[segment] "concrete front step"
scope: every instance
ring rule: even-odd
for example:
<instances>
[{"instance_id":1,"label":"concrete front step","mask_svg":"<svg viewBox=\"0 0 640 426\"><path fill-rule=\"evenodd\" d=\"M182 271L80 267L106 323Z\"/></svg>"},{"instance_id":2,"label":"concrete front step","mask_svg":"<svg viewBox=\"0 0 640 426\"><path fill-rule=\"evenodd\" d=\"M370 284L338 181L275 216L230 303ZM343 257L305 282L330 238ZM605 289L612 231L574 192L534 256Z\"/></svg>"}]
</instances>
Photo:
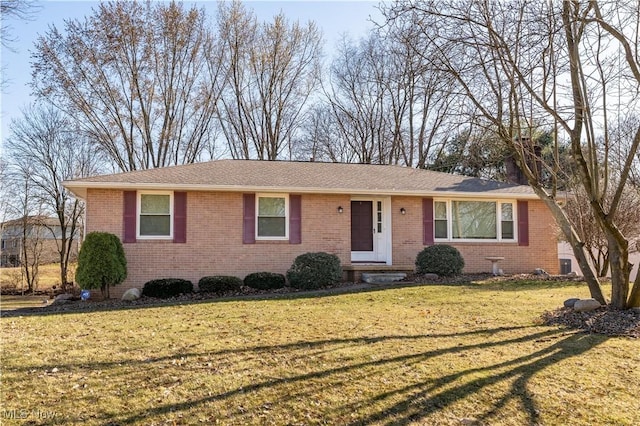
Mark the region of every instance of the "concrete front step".
<instances>
[{"instance_id":1,"label":"concrete front step","mask_svg":"<svg viewBox=\"0 0 640 426\"><path fill-rule=\"evenodd\" d=\"M374 273L362 272L362 281L371 284L386 284L398 281L405 279L407 275L406 273L392 272L382 272Z\"/></svg>"}]
</instances>

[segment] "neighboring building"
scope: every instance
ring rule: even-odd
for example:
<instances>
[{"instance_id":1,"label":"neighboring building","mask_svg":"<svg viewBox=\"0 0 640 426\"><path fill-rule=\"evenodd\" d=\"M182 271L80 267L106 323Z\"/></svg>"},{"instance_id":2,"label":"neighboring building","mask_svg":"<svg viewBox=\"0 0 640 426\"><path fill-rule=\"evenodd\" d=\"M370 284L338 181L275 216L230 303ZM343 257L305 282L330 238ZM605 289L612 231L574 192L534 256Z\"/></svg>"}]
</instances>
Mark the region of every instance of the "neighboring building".
<instances>
[{"instance_id":1,"label":"neighboring building","mask_svg":"<svg viewBox=\"0 0 640 426\"><path fill-rule=\"evenodd\" d=\"M491 256L505 257L498 266L507 273L525 273L541 267L551 273L558 273L557 241L551 214L529 187L397 166L307 162L221 160L211 162L93 177L65 182L65 186L86 201L86 232L99 231L117 234L123 242L128 264L128 278L110 294L117 296L130 287L141 287L150 279L172 277L188 279L194 282L207 275L234 275L242 278L251 272L266 271L285 273L298 254L321 251L337 254L351 278L357 278L365 270L413 271L416 255L427 245L445 243L458 247L465 260L465 273L492 271Z\"/></svg>"},{"instance_id":2,"label":"neighboring building","mask_svg":"<svg viewBox=\"0 0 640 426\"><path fill-rule=\"evenodd\" d=\"M558 244L558 252L560 264L560 272L566 274L572 272L582 275L581 269L577 262L570 245L567 242L561 241ZM634 281L638 273L640 261L640 240L636 240L635 244L630 244L629 262L633 264L633 267L630 276L630 281ZM608 275L610 278L610 269Z\"/></svg>"},{"instance_id":3,"label":"neighboring building","mask_svg":"<svg viewBox=\"0 0 640 426\"><path fill-rule=\"evenodd\" d=\"M54 263L60 260L57 245L61 235L61 228L57 219L45 216L30 216L0 223L1 234L0 247L0 267L13 267L20 266L24 257L24 248L23 239L27 238L28 256L37 251L39 258L39 264ZM75 259L77 255L77 243L72 252L71 258ZM26 225L26 233L24 231Z\"/></svg>"}]
</instances>

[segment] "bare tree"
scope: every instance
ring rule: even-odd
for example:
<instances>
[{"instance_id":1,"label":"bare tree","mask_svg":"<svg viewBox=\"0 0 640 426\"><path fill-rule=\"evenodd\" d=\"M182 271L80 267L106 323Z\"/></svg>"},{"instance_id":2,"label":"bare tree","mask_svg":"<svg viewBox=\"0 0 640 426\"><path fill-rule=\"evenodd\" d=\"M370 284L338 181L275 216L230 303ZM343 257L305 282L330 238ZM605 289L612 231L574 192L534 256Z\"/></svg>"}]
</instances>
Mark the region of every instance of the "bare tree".
<instances>
[{"instance_id":1,"label":"bare tree","mask_svg":"<svg viewBox=\"0 0 640 426\"><path fill-rule=\"evenodd\" d=\"M583 243L590 260L595 269L598 276L603 277L607 276L609 269L609 259L608 242L602 230L598 225L593 215L588 196L582 186L576 185L566 203L565 211L569 219L573 224ZM615 222L623 234L629 236L630 241L640 235L640 193L629 184L625 189L620 201L620 206L616 212ZM608 206L612 201L611 194L607 194L604 200L604 205Z\"/></svg>"},{"instance_id":2,"label":"bare tree","mask_svg":"<svg viewBox=\"0 0 640 426\"><path fill-rule=\"evenodd\" d=\"M312 22L305 26L289 22L282 14L275 16L272 22L259 24L254 14L248 11L237 1L229 5L221 4L218 14L221 43L218 49L224 60L227 79L224 94L220 100L219 118L223 133L229 144L231 155L235 158L274 160L286 153L291 156L291 144L300 128L307 102L319 82L321 46L321 33Z\"/></svg>"},{"instance_id":3,"label":"bare tree","mask_svg":"<svg viewBox=\"0 0 640 426\"><path fill-rule=\"evenodd\" d=\"M0 36L2 47L14 52L16 51L13 46L17 41L17 37L12 34L13 30L11 24L11 20L16 20L28 21L32 20L37 12L40 8L36 1L28 0L0 0ZM9 82L6 78L4 73L5 65L2 64L3 73L0 77L0 87L5 88Z\"/></svg>"},{"instance_id":4,"label":"bare tree","mask_svg":"<svg viewBox=\"0 0 640 426\"><path fill-rule=\"evenodd\" d=\"M355 162L356 155L350 148L348 142L344 140L344 135L336 125L335 118L330 105L326 100L316 101L306 115L302 134L295 144L294 158L303 161L323 161L348 163Z\"/></svg>"},{"instance_id":5,"label":"bare tree","mask_svg":"<svg viewBox=\"0 0 640 426\"><path fill-rule=\"evenodd\" d=\"M334 143L345 145L342 151L350 151L354 160L363 163L401 164L412 167L425 168L430 160L442 145L454 124L454 116L451 112L456 100L450 90L453 81L449 76L430 66L423 56L413 55L413 48L408 40L412 39L395 26L372 32L357 43L344 37L331 66L330 80L325 91L325 97L333 116L333 126L341 136Z\"/></svg>"},{"instance_id":6,"label":"bare tree","mask_svg":"<svg viewBox=\"0 0 640 426\"><path fill-rule=\"evenodd\" d=\"M387 58L388 77L384 83L388 93L387 116L392 117L394 163L400 163L411 167L426 168L436 155L444 147L447 137L464 123L460 121L460 109L464 107L464 98L455 94L455 80L449 74L434 66L430 56L440 54L437 50L425 45L420 55L415 55L413 42L415 35L413 22L390 21L379 29L380 33L384 38L384 48L377 54Z\"/></svg>"},{"instance_id":7,"label":"bare tree","mask_svg":"<svg viewBox=\"0 0 640 426\"><path fill-rule=\"evenodd\" d=\"M9 170L5 154L0 157L0 223L5 222L8 216L8 212L9 206L8 202L9 200L9 176L8 174Z\"/></svg>"},{"instance_id":8,"label":"bare tree","mask_svg":"<svg viewBox=\"0 0 640 426\"><path fill-rule=\"evenodd\" d=\"M16 38L11 35L11 25L9 24L9 20L14 19L25 20L27 21L32 19L40 7L35 0L0 0L0 18L1 22L0 33L0 37L2 40L2 46L8 49L11 49L11 43L15 42Z\"/></svg>"},{"instance_id":9,"label":"bare tree","mask_svg":"<svg viewBox=\"0 0 640 426\"><path fill-rule=\"evenodd\" d=\"M180 2L162 3L133 1L101 3L88 19L66 21L63 32L53 27L36 42L34 55L32 87L38 96L51 102L80 123L83 130L122 171L152 168L193 162L199 159L214 130L215 123L213 119L218 96L216 80L220 75L211 54L216 48L203 10L193 8L186 10Z\"/></svg>"},{"instance_id":10,"label":"bare tree","mask_svg":"<svg viewBox=\"0 0 640 426\"><path fill-rule=\"evenodd\" d=\"M433 1L399 2L384 11L389 20L407 20L419 27L420 35L415 41L414 53L420 55L424 44L437 48L440 54L432 58L438 67L446 71L457 80L459 89L473 104L479 115L479 122L493 129L510 149L531 186L549 208L573 250L594 298L605 304L600 284L588 261L583 242L558 202L557 190L544 186L536 167L530 167L530 159L538 156L527 142L539 126L554 128L554 139L557 145L561 138L567 137L580 182L589 196L590 208L607 241L612 274L612 305L618 308L640 305L640 279L629 294L628 239L621 231L615 219L629 174L640 143L640 127L636 128L618 180L609 180L608 155L611 146L610 131L606 125L616 109L615 102L623 102L627 108L637 108L640 71L637 44L640 15L637 2L609 1L601 4L595 1L534 2L520 1L509 3L455 0L434 2ZM552 176L560 168L557 156L552 163L543 166ZM613 96L617 89L627 93L628 97ZM606 193L611 195L611 204L604 203Z\"/></svg>"},{"instance_id":11,"label":"bare tree","mask_svg":"<svg viewBox=\"0 0 640 426\"><path fill-rule=\"evenodd\" d=\"M391 129L385 115L385 79L389 78L382 51L382 40L373 33L369 38L363 39L358 45L344 38L331 67L330 91L327 95L332 110L334 123L342 136L340 140L346 143L358 163L369 163L388 164L392 156L391 151Z\"/></svg>"},{"instance_id":12,"label":"bare tree","mask_svg":"<svg viewBox=\"0 0 640 426\"><path fill-rule=\"evenodd\" d=\"M10 236L11 243L16 245L18 250L16 260L21 270L22 282L26 283L28 292L34 291L38 288L40 256L43 248L42 239L43 235L40 228L42 213L42 207L32 195L34 187L31 177L35 170L34 166L28 162L21 164L10 163L5 177L8 187L6 194L11 201L7 205L7 215L16 218L5 225L4 234Z\"/></svg>"},{"instance_id":13,"label":"bare tree","mask_svg":"<svg viewBox=\"0 0 640 426\"><path fill-rule=\"evenodd\" d=\"M70 284L69 275L70 257L74 251L73 245L79 243L81 228L81 220L84 210L84 204L72 195L62 184L64 180L88 176L97 173L100 163L100 159L91 147L89 141L81 135L68 119L59 111L51 107L32 107L24 110L22 118L11 123L11 134L7 144L10 161L19 170L28 171L28 174L22 173L25 183L25 190L21 195L24 199L24 205L37 205L41 213L54 214L58 221L55 228L44 222L37 225L42 228L48 228L56 242L60 266L60 278L63 291Z\"/></svg>"}]
</instances>

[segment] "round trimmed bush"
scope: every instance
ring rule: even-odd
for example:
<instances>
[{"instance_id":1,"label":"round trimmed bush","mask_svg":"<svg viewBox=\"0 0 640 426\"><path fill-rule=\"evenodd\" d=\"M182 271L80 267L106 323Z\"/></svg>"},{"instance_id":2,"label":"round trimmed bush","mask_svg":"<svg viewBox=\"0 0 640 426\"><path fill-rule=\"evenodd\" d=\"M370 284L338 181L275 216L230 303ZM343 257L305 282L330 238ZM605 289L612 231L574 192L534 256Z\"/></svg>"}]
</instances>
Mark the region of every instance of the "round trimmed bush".
<instances>
[{"instance_id":1,"label":"round trimmed bush","mask_svg":"<svg viewBox=\"0 0 640 426\"><path fill-rule=\"evenodd\" d=\"M240 290L243 282L240 278L233 276L208 276L200 279L198 283L199 291L202 292L209 292L218 294L222 294L228 291L235 291Z\"/></svg>"},{"instance_id":2,"label":"round trimmed bush","mask_svg":"<svg viewBox=\"0 0 640 426\"><path fill-rule=\"evenodd\" d=\"M464 259L457 249L449 245L433 245L425 248L418 254L415 262L416 266L416 270L417 274L434 273L441 276L451 276L460 274L464 266Z\"/></svg>"},{"instance_id":3,"label":"round trimmed bush","mask_svg":"<svg viewBox=\"0 0 640 426\"><path fill-rule=\"evenodd\" d=\"M247 275L244 280L244 284L249 287L256 289L266 290L284 288L286 281L284 275L276 273L268 272L258 272Z\"/></svg>"},{"instance_id":4,"label":"round trimmed bush","mask_svg":"<svg viewBox=\"0 0 640 426\"><path fill-rule=\"evenodd\" d=\"M164 278L162 279L157 279L149 281L144 284L142 293L144 296L160 298L169 298L177 296L181 294L193 293L193 285L191 281L183 279L173 278Z\"/></svg>"},{"instance_id":5,"label":"round trimmed bush","mask_svg":"<svg viewBox=\"0 0 640 426\"><path fill-rule=\"evenodd\" d=\"M323 252L313 252L300 255L295 259L291 267L287 272L287 278L292 287L300 289L318 289L339 282L342 278L342 270L339 258L336 255Z\"/></svg>"}]
</instances>

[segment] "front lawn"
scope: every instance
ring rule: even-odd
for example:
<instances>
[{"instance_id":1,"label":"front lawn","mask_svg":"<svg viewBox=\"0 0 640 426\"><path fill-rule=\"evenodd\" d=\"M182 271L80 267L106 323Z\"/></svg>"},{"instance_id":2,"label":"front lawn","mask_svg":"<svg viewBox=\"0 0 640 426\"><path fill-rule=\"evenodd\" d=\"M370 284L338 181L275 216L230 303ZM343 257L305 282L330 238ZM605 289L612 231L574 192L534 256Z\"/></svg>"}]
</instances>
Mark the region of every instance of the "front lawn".
<instances>
[{"instance_id":1,"label":"front lawn","mask_svg":"<svg viewBox=\"0 0 640 426\"><path fill-rule=\"evenodd\" d=\"M568 296L589 297L585 284L550 282L501 282L460 285L430 285L312 297L289 296L275 299L225 300L89 312L2 318L2 365L1 424L36 424L238 424L306 425L310 424L533 425L640 425L640 406L637 395L640 385L640 344L636 338L599 336L540 324L541 312L557 308Z\"/></svg>"}]
</instances>

